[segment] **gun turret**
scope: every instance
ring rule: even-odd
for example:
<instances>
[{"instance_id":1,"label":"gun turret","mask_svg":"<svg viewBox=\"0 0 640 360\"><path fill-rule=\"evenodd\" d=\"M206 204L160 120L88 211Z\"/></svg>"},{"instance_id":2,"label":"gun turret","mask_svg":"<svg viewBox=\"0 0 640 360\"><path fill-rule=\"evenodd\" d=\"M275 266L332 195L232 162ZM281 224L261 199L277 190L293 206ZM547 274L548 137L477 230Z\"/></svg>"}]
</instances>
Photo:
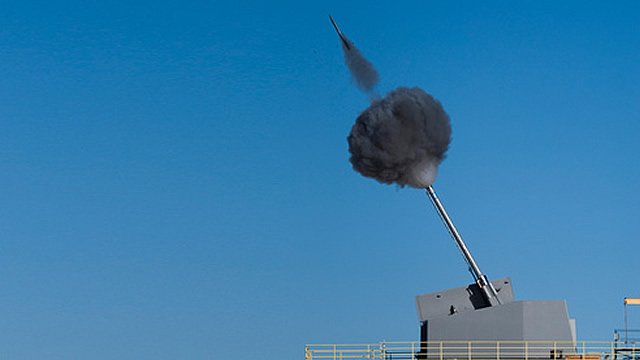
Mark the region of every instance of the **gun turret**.
<instances>
[{"instance_id":1,"label":"gun turret","mask_svg":"<svg viewBox=\"0 0 640 360\"><path fill-rule=\"evenodd\" d=\"M575 321L569 318L565 300L553 300L515 301L510 277L489 281L474 259L436 194L432 186L428 186L426 192L466 262L475 281L475 284L424 294L416 296L416 306L420 323L421 355L417 358L426 359L442 359L442 353L432 353L434 344L443 341L504 341L545 341L537 345L555 355L557 342L576 343ZM488 350L479 348L470 351L469 359L484 359L498 356L498 350ZM511 355L515 358L522 356L527 357L531 354L513 352ZM565 355L576 352L570 348L562 350ZM445 354L445 358L455 358L456 354Z\"/></svg>"}]
</instances>

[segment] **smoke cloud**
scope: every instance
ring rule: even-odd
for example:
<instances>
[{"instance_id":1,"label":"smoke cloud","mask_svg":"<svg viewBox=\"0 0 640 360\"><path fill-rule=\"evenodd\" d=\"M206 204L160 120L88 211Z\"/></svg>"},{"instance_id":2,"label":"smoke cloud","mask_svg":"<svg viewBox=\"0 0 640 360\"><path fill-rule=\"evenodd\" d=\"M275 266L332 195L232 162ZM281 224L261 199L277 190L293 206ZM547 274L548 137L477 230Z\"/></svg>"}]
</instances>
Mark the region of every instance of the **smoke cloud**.
<instances>
[{"instance_id":1,"label":"smoke cloud","mask_svg":"<svg viewBox=\"0 0 640 360\"><path fill-rule=\"evenodd\" d=\"M425 188L433 184L438 172L438 166L443 159L450 143L451 133L450 119L439 102L421 89L416 87L412 88L399 87L383 98L375 101L359 115L347 139L351 155L350 160L354 169L364 176L373 178L382 183L389 184L395 183L401 186L407 185L416 188Z\"/></svg>"}]
</instances>

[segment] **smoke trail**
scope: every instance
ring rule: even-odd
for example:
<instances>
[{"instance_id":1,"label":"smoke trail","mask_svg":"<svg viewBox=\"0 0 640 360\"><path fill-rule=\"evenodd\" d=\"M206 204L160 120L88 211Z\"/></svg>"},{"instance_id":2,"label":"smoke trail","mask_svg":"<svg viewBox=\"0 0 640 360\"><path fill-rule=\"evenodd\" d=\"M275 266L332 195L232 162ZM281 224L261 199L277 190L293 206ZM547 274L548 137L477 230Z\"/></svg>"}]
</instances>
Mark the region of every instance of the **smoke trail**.
<instances>
[{"instance_id":1,"label":"smoke trail","mask_svg":"<svg viewBox=\"0 0 640 360\"><path fill-rule=\"evenodd\" d=\"M379 76L373 65L369 62L355 46L341 31L330 14L329 17L340 38L344 55L345 63L349 69L352 75L352 81L363 91L369 93L370 97L373 98L377 95L373 90L379 80Z\"/></svg>"},{"instance_id":2,"label":"smoke trail","mask_svg":"<svg viewBox=\"0 0 640 360\"><path fill-rule=\"evenodd\" d=\"M351 41L344 37L342 43L342 47L344 54L344 60L352 75L352 80L357 85L359 89L368 93L372 93L374 88L379 80L379 75L374 67L363 55L360 51Z\"/></svg>"},{"instance_id":3,"label":"smoke trail","mask_svg":"<svg viewBox=\"0 0 640 360\"><path fill-rule=\"evenodd\" d=\"M438 170L438 166L444 158L450 142L451 132L450 120L440 103L420 88L408 88L400 87L383 98L374 102L359 115L347 139L351 155L350 160L354 169L364 176L373 178L382 183L389 184L395 183L401 186L407 185L416 188L425 188L433 184Z\"/></svg>"}]
</instances>

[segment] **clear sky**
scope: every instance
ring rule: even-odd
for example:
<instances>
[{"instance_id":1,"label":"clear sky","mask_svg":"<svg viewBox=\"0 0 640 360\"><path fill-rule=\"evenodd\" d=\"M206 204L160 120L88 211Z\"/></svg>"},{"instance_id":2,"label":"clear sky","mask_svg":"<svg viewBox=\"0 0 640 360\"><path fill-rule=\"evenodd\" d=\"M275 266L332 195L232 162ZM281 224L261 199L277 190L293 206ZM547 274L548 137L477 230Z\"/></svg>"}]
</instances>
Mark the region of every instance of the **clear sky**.
<instances>
[{"instance_id":1,"label":"clear sky","mask_svg":"<svg viewBox=\"0 0 640 360\"><path fill-rule=\"evenodd\" d=\"M623 297L640 295L638 254L640 250L640 1L491 1L327 2L103 1L3 1L0 16L0 359L302 359L305 343L346 343L419 340L419 326L413 296L468 284L472 280L461 257L423 191L379 184L351 170L346 138L357 115L368 106L367 97L352 84L329 13L380 72L379 92L385 93L399 86L419 86L440 100L452 119L453 141L434 186L483 271L492 279L511 276L517 300L565 299L581 340L612 340L613 329L623 327ZM629 308L629 327L640 328L640 308Z\"/></svg>"}]
</instances>

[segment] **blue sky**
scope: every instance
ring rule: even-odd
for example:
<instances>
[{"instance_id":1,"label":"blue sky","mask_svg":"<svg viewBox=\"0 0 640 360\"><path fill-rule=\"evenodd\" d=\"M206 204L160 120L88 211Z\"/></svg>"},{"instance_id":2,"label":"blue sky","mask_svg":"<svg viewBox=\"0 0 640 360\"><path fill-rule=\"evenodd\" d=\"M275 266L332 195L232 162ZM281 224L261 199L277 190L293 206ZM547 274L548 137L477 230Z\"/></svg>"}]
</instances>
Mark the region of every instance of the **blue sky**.
<instances>
[{"instance_id":1,"label":"blue sky","mask_svg":"<svg viewBox=\"0 0 640 360\"><path fill-rule=\"evenodd\" d=\"M613 329L623 327L623 297L640 295L637 255L640 251L640 141L640 5L637 1L601 2L577 1L399 2L232 2L171 1L51 2L20 1L0 5L0 281L0 359L145 359L302 358L305 343L348 343L419 340L414 295L471 283L465 264L423 191L379 184L352 171L345 139L357 115L368 106L367 98L350 81L338 39L328 19L329 12L381 74L380 93L402 86L419 86L440 100L452 119L453 141L434 186L482 269L492 279L511 276L518 300L565 299L581 340L612 340ZM640 308L629 308L629 326L640 329Z\"/></svg>"}]
</instances>

